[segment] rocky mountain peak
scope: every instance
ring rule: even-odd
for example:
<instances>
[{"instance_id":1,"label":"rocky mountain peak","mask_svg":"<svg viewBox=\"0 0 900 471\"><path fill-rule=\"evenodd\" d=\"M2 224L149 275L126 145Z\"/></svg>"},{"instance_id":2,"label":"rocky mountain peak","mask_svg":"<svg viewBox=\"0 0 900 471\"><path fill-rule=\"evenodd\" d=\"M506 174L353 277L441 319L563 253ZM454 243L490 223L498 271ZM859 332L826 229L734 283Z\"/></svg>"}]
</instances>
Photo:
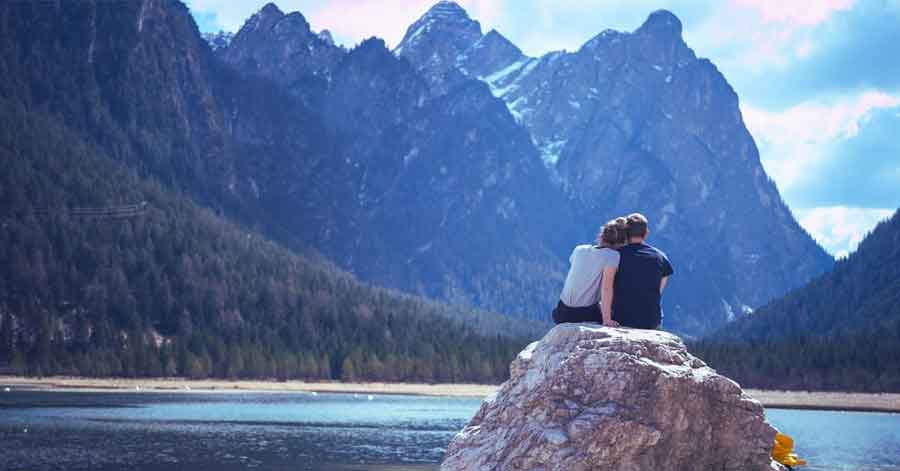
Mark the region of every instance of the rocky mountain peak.
<instances>
[{"instance_id":1,"label":"rocky mountain peak","mask_svg":"<svg viewBox=\"0 0 900 471\"><path fill-rule=\"evenodd\" d=\"M494 29L491 29L487 34L476 43L475 47L481 47L492 48L510 55L521 56L523 52L514 44L504 36Z\"/></svg>"},{"instance_id":2,"label":"rocky mountain peak","mask_svg":"<svg viewBox=\"0 0 900 471\"><path fill-rule=\"evenodd\" d=\"M258 12L249 18L234 37L234 43L240 43L249 40L257 40L264 38L271 40L294 40L299 39L308 40L315 36L308 21L300 12L283 13L275 4L269 3Z\"/></svg>"},{"instance_id":3,"label":"rocky mountain peak","mask_svg":"<svg viewBox=\"0 0 900 471\"><path fill-rule=\"evenodd\" d=\"M476 77L483 77L491 74L521 60L525 57L520 49L500 33L492 29L465 52L457 58L457 66L468 75Z\"/></svg>"},{"instance_id":4,"label":"rocky mountain peak","mask_svg":"<svg viewBox=\"0 0 900 471\"><path fill-rule=\"evenodd\" d=\"M440 1L409 27L402 40L395 50L396 54L406 57L416 64L426 66L436 72L444 72L455 64L457 56L477 42L482 36L480 23L470 18L467 12L455 2L447 1Z\"/></svg>"},{"instance_id":5,"label":"rocky mountain peak","mask_svg":"<svg viewBox=\"0 0 900 471\"><path fill-rule=\"evenodd\" d=\"M318 33L318 37L324 42L329 45L335 45L335 42L331 32L326 29L324 29Z\"/></svg>"},{"instance_id":6,"label":"rocky mountain peak","mask_svg":"<svg viewBox=\"0 0 900 471\"><path fill-rule=\"evenodd\" d=\"M305 34L311 33L311 29L310 25L304 16L298 12L291 12L282 18L276 24L274 28L277 33L288 34L294 33Z\"/></svg>"},{"instance_id":7,"label":"rocky mountain peak","mask_svg":"<svg viewBox=\"0 0 900 471\"><path fill-rule=\"evenodd\" d=\"M258 14L262 16L266 16L279 17L284 16L284 14L277 5L272 2L269 2L262 7L258 13Z\"/></svg>"},{"instance_id":8,"label":"rocky mountain peak","mask_svg":"<svg viewBox=\"0 0 900 471\"><path fill-rule=\"evenodd\" d=\"M248 20L241 29L242 30L249 27L253 30L264 29L269 29L285 16L283 12L273 3L268 3Z\"/></svg>"},{"instance_id":9,"label":"rocky mountain peak","mask_svg":"<svg viewBox=\"0 0 900 471\"><path fill-rule=\"evenodd\" d=\"M455 2L446 0L441 0L429 9L424 16L427 18L471 21L468 14L465 9Z\"/></svg>"},{"instance_id":10,"label":"rocky mountain peak","mask_svg":"<svg viewBox=\"0 0 900 471\"><path fill-rule=\"evenodd\" d=\"M403 39L395 49L395 54L408 60L426 80L433 95L442 95L466 77L460 68L460 61L466 56L466 52L483 37L480 23L470 18L464 9L454 2L440 1L409 27Z\"/></svg>"},{"instance_id":11,"label":"rocky mountain peak","mask_svg":"<svg viewBox=\"0 0 900 471\"><path fill-rule=\"evenodd\" d=\"M330 82L331 72L345 52L335 45L329 33L314 33L306 18L299 12L284 13L272 4L268 4L246 22L226 47L216 49L216 54L227 63L245 73L263 76L278 82L296 84L290 91L300 97L307 104L317 101Z\"/></svg>"},{"instance_id":12,"label":"rocky mountain peak","mask_svg":"<svg viewBox=\"0 0 900 471\"><path fill-rule=\"evenodd\" d=\"M350 56L358 56L371 57L375 59L381 59L392 60L393 58L383 39L374 36L364 40L357 46L350 51Z\"/></svg>"},{"instance_id":13,"label":"rocky mountain peak","mask_svg":"<svg viewBox=\"0 0 900 471\"><path fill-rule=\"evenodd\" d=\"M682 29L682 23L676 15L667 10L657 10L649 15L648 19L644 23L636 32L639 34L643 33L652 35L664 39L681 39Z\"/></svg>"}]
</instances>

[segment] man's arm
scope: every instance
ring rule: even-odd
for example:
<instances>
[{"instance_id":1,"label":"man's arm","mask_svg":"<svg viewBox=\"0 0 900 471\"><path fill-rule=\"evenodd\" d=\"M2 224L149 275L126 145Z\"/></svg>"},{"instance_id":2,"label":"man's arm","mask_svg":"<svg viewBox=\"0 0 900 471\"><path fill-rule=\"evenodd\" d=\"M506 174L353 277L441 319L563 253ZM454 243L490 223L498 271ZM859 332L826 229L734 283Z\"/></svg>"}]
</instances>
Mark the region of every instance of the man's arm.
<instances>
[{"instance_id":1,"label":"man's arm","mask_svg":"<svg viewBox=\"0 0 900 471\"><path fill-rule=\"evenodd\" d=\"M668 276L666 276L661 278L660 286L659 291L660 289L660 293L662 293L667 284Z\"/></svg>"},{"instance_id":2,"label":"man's arm","mask_svg":"<svg viewBox=\"0 0 900 471\"><path fill-rule=\"evenodd\" d=\"M606 326L615 327L619 326L618 322L612 320L612 305L614 289L614 281L617 270L617 267L608 267L604 269L601 287L601 307L603 323Z\"/></svg>"}]
</instances>

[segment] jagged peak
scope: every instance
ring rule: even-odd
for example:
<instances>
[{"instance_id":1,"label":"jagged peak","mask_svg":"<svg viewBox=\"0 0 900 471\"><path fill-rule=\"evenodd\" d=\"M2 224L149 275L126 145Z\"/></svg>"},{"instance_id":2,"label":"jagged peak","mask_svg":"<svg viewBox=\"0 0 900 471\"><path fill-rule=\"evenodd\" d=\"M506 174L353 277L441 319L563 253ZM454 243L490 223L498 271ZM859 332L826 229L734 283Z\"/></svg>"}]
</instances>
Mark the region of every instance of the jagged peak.
<instances>
[{"instance_id":1,"label":"jagged peak","mask_svg":"<svg viewBox=\"0 0 900 471\"><path fill-rule=\"evenodd\" d=\"M470 18L468 14L463 8L453 1L442 0L434 5L421 17L409 27L395 52L400 54L409 46L416 43L423 37L436 31L451 32L454 36L454 43L459 40L466 43L465 48L469 46L482 36L480 23Z\"/></svg>"},{"instance_id":2,"label":"jagged peak","mask_svg":"<svg viewBox=\"0 0 900 471\"><path fill-rule=\"evenodd\" d=\"M373 36L364 40L350 51L350 55L366 55L375 54L379 55L392 56L384 40L378 37Z\"/></svg>"},{"instance_id":3,"label":"jagged peak","mask_svg":"<svg viewBox=\"0 0 900 471\"><path fill-rule=\"evenodd\" d=\"M311 33L311 26L304 16L299 12L294 11L284 16L276 23L276 29L280 32L294 32Z\"/></svg>"},{"instance_id":4,"label":"jagged peak","mask_svg":"<svg viewBox=\"0 0 900 471\"><path fill-rule=\"evenodd\" d=\"M327 29L324 29L318 33L318 37L327 44L332 46L336 44L335 43L332 33Z\"/></svg>"},{"instance_id":5,"label":"jagged peak","mask_svg":"<svg viewBox=\"0 0 900 471\"><path fill-rule=\"evenodd\" d=\"M454 1L446 0L441 0L431 7L422 18L458 18L471 20L466 10Z\"/></svg>"},{"instance_id":6,"label":"jagged peak","mask_svg":"<svg viewBox=\"0 0 900 471\"><path fill-rule=\"evenodd\" d=\"M494 43L508 45L517 49L519 48L507 38L500 33L496 29L492 29L487 33L485 34L479 42L486 43Z\"/></svg>"},{"instance_id":7,"label":"jagged peak","mask_svg":"<svg viewBox=\"0 0 900 471\"><path fill-rule=\"evenodd\" d=\"M273 3L268 3L249 18L239 30L236 38L245 38L259 34L268 35L274 32L277 36L289 36L300 35L304 37L315 34L311 31L311 26L303 14L297 11L286 14Z\"/></svg>"},{"instance_id":8,"label":"jagged peak","mask_svg":"<svg viewBox=\"0 0 900 471\"><path fill-rule=\"evenodd\" d=\"M583 50L585 49L589 50L594 49L601 44L606 44L612 41L616 40L624 35L630 34L611 29L606 29L589 40L579 49Z\"/></svg>"},{"instance_id":9,"label":"jagged peak","mask_svg":"<svg viewBox=\"0 0 900 471\"><path fill-rule=\"evenodd\" d=\"M274 3L268 3L256 13L251 16L240 29L237 35L262 29L270 29L282 19L285 15Z\"/></svg>"},{"instance_id":10,"label":"jagged peak","mask_svg":"<svg viewBox=\"0 0 900 471\"><path fill-rule=\"evenodd\" d=\"M483 48L491 49L495 51L500 50L506 53L510 53L515 56L523 56L522 50L511 41L494 29L492 29L483 36L472 46L472 50L477 50Z\"/></svg>"},{"instance_id":11,"label":"jagged peak","mask_svg":"<svg viewBox=\"0 0 900 471\"><path fill-rule=\"evenodd\" d=\"M262 7L257 14L263 17L281 17L285 15L282 11L275 3L269 2Z\"/></svg>"},{"instance_id":12,"label":"jagged peak","mask_svg":"<svg viewBox=\"0 0 900 471\"><path fill-rule=\"evenodd\" d=\"M635 32L651 34L657 36L673 38L681 38L682 32L682 24L679 18L673 13L667 10L661 9L650 14L644 24Z\"/></svg>"}]
</instances>

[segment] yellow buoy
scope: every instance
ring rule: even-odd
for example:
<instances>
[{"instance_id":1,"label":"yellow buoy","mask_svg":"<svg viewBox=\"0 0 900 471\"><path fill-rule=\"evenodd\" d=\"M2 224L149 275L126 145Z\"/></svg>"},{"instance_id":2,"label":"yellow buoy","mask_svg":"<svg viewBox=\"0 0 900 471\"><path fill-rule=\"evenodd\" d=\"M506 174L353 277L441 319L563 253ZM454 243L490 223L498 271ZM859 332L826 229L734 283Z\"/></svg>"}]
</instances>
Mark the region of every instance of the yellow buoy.
<instances>
[{"instance_id":1,"label":"yellow buoy","mask_svg":"<svg viewBox=\"0 0 900 471\"><path fill-rule=\"evenodd\" d=\"M805 465L806 461L800 458L793 452L794 442L792 438L782 433L776 433L774 447L772 451L772 458L779 463L791 467Z\"/></svg>"}]
</instances>

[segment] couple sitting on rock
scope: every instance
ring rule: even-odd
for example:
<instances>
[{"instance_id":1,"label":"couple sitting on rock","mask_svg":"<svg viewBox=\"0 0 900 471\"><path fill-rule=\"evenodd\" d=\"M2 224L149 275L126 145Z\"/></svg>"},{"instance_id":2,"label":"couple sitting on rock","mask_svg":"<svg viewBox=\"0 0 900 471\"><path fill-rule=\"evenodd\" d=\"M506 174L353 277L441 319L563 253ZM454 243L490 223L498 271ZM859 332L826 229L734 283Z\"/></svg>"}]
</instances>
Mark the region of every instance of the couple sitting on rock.
<instances>
[{"instance_id":1,"label":"couple sitting on rock","mask_svg":"<svg viewBox=\"0 0 900 471\"><path fill-rule=\"evenodd\" d=\"M601 322L604 326L649 329L659 329L662 322L661 295L669 276L674 272L664 252L644 243L649 234L648 221L642 214L635 213L625 217L616 218L604 225L597 238L598 245L578 245L573 251L570 257L571 264L559 302L553 312L553 318L556 323L577 322Z\"/></svg>"}]
</instances>

